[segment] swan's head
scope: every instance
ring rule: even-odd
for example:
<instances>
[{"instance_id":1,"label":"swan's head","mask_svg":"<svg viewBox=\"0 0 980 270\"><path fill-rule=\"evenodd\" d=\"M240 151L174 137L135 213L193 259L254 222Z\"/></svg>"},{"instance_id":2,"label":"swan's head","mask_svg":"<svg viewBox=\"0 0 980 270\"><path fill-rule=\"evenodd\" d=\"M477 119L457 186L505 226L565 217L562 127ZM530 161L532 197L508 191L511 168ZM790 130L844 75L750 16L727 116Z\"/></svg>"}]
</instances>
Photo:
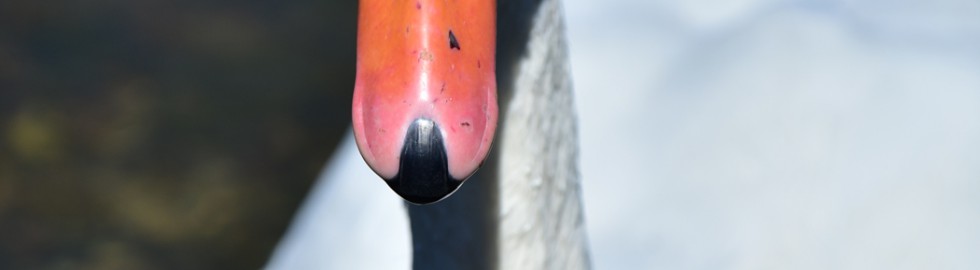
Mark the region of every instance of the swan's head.
<instances>
[{"instance_id":1,"label":"swan's head","mask_svg":"<svg viewBox=\"0 0 980 270\"><path fill-rule=\"evenodd\" d=\"M491 147L497 123L495 68L495 1L444 1L418 0L412 1L360 0L357 47L357 71L352 110L353 129L359 150L367 164L398 194L410 202L424 204L439 201L452 193L481 166Z\"/></svg>"}]
</instances>

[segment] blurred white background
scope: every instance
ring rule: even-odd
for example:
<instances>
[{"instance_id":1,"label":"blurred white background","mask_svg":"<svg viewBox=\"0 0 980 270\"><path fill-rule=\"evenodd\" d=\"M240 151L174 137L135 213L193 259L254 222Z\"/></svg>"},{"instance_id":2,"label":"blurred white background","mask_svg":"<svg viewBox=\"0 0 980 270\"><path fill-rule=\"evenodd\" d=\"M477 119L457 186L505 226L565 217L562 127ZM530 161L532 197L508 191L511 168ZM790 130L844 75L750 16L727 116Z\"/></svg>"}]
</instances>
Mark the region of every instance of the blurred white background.
<instances>
[{"instance_id":1,"label":"blurred white background","mask_svg":"<svg viewBox=\"0 0 980 270\"><path fill-rule=\"evenodd\" d=\"M565 5L582 135L582 168L589 229L596 269L980 269L980 1L598 1L568 0Z\"/></svg>"},{"instance_id":2,"label":"blurred white background","mask_svg":"<svg viewBox=\"0 0 980 270\"><path fill-rule=\"evenodd\" d=\"M582 140L581 165L588 227L595 269L980 269L980 1L605 1L567 0L565 5ZM293 251L292 255L316 259L303 263L330 263L335 269L402 268L409 264L407 226L399 200L379 181L340 181L316 188L334 194L315 197L313 203L330 209L313 210L335 213L334 231L299 220L303 241L341 244L344 248L308 247ZM373 178L349 140L339 151L324 177L339 179ZM305 266L283 257L270 266L291 269ZM378 212L367 213L347 207L352 200Z\"/></svg>"}]
</instances>

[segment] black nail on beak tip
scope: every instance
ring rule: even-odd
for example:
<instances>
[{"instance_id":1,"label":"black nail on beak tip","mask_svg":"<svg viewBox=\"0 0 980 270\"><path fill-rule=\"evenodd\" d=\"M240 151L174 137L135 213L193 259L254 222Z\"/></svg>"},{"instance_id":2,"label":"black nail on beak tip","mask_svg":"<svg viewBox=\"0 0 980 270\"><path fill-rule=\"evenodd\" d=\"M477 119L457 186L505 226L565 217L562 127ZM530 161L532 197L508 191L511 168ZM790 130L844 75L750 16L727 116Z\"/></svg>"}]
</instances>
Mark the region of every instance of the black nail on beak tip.
<instances>
[{"instance_id":1,"label":"black nail on beak tip","mask_svg":"<svg viewBox=\"0 0 980 270\"><path fill-rule=\"evenodd\" d=\"M439 201L454 192L463 181L454 179L449 175L446 151L439 127L432 121L428 119L418 119L411 124L406 135L401 155L398 174L394 178L385 180L390 188L406 200L416 204L427 204Z\"/></svg>"}]
</instances>

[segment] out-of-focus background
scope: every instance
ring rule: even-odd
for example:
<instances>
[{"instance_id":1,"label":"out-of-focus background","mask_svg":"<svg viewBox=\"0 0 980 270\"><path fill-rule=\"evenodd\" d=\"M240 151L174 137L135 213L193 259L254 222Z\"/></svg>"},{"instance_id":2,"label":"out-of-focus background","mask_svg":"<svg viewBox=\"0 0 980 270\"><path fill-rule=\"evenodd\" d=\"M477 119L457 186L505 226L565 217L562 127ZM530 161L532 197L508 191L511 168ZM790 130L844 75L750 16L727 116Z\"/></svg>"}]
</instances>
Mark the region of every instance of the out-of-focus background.
<instances>
[{"instance_id":1,"label":"out-of-focus background","mask_svg":"<svg viewBox=\"0 0 980 270\"><path fill-rule=\"evenodd\" d=\"M980 263L980 121L980 1L787 1L765 0L725 1L567 0L565 6L581 133L581 168L588 226L595 267L604 269L977 269ZM0 4L0 269L248 269L262 266L318 172L346 131L353 74L355 1L254 1L230 3L215 1L7 1ZM353 261L378 260L370 254L345 255L343 247L323 251L323 256L345 256ZM347 151L334 160L357 161L356 151Z\"/></svg>"},{"instance_id":2,"label":"out-of-focus background","mask_svg":"<svg viewBox=\"0 0 980 270\"><path fill-rule=\"evenodd\" d=\"M980 15L980 2L951 0L927 1L828 0L664 1L566 1L571 52L582 131L582 168L587 218L596 267L609 269L980 269L980 181Z\"/></svg>"},{"instance_id":3,"label":"out-of-focus background","mask_svg":"<svg viewBox=\"0 0 980 270\"><path fill-rule=\"evenodd\" d=\"M356 1L154 1L103 0L95 1L56 1L0 0L0 269L256 269L263 264L348 123L353 80Z\"/></svg>"}]
</instances>

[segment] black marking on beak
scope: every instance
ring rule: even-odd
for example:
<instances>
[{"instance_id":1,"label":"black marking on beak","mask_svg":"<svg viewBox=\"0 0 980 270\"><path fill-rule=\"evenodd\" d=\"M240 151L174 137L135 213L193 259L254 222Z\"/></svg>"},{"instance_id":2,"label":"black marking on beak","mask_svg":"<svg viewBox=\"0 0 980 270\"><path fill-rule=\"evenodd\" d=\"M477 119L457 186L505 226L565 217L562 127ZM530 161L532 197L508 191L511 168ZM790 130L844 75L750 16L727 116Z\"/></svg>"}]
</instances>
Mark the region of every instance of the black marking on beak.
<instances>
[{"instance_id":1,"label":"black marking on beak","mask_svg":"<svg viewBox=\"0 0 980 270\"><path fill-rule=\"evenodd\" d=\"M386 179L386 182L392 190L408 201L417 204L427 204L439 201L454 192L461 184L463 180L452 179L448 172L447 156L440 128L430 119L417 119L410 126L406 135L401 155L398 174L392 179Z\"/></svg>"},{"instance_id":2,"label":"black marking on beak","mask_svg":"<svg viewBox=\"0 0 980 270\"><path fill-rule=\"evenodd\" d=\"M461 49L459 43L457 39L453 33L452 30L449 30L449 41L450 49L462 50Z\"/></svg>"}]
</instances>

